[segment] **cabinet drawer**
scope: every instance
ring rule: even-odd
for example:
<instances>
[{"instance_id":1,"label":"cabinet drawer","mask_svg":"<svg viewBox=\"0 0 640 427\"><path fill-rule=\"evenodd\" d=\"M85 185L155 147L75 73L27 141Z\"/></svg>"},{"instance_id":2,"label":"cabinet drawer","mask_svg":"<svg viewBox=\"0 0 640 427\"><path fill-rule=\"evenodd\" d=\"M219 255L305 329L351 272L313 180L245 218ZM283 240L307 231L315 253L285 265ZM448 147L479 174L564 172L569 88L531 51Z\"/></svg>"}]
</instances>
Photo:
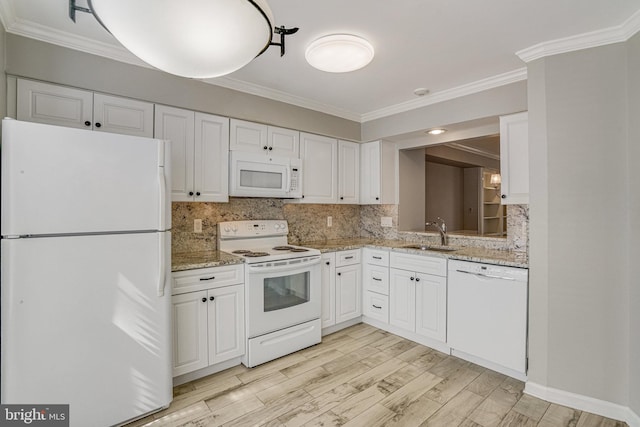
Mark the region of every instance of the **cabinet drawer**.
<instances>
[{"instance_id":1,"label":"cabinet drawer","mask_svg":"<svg viewBox=\"0 0 640 427\"><path fill-rule=\"evenodd\" d=\"M435 257L431 256L407 254L406 253L392 252L390 256L390 267L395 268L446 277L447 275L447 262L446 258Z\"/></svg>"},{"instance_id":2,"label":"cabinet drawer","mask_svg":"<svg viewBox=\"0 0 640 427\"><path fill-rule=\"evenodd\" d=\"M363 248L363 255L364 263L377 265L387 267L389 266L389 251L369 248Z\"/></svg>"},{"instance_id":3,"label":"cabinet drawer","mask_svg":"<svg viewBox=\"0 0 640 427\"><path fill-rule=\"evenodd\" d=\"M373 291L387 296L389 292L389 269L386 267L382 267L374 265L366 264L364 266L363 282L365 291Z\"/></svg>"},{"instance_id":4,"label":"cabinet drawer","mask_svg":"<svg viewBox=\"0 0 640 427\"><path fill-rule=\"evenodd\" d=\"M215 288L235 284L240 284L244 282L244 267L241 263L236 265L224 266L184 271L172 273L172 294L174 295L201 290Z\"/></svg>"},{"instance_id":5,"label":"cabinet drawer","mask_svg":"<svg viewBox=\"0 0 640 427\"><path fill-rule=\"evenodd\" d=\"M364 302L363 313L364 315L375 319L385 323L389 323L389 301L388 296L378 294L374 292L368 291L364 293Z\"/></svg>"},{"instance_id":6,"label":"cabinet drawer","mask_svg":"<svg viewBox=\"0 0 640 427\"><path fill-rule=\"evenodd\" d=\"M336 252L336 267L357 264L361 262L360 248L354 250L340 251Z\"/></svg>"}]
</instances>

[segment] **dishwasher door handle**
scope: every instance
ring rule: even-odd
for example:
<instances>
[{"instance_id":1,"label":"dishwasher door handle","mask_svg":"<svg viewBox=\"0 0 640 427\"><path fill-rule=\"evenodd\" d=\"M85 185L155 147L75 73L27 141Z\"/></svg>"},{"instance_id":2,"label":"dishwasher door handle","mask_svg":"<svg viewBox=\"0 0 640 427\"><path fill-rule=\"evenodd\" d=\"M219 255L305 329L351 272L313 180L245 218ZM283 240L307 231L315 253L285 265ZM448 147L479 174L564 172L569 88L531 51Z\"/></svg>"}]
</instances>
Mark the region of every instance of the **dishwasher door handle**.
<instances>
[{"instance_id":1,"label":"dishwasher door handle","mask_svg":"<svg viewBox=\"0 0 640 427\"><path fill-rule=\"evenodd\" d=\"M467 271L457 269L456 272L473 275L487 278L498 279L504 280L515 281L516 279L512 277L499 276L481 273L479 273Z\"/></svg>"}]
</instances>

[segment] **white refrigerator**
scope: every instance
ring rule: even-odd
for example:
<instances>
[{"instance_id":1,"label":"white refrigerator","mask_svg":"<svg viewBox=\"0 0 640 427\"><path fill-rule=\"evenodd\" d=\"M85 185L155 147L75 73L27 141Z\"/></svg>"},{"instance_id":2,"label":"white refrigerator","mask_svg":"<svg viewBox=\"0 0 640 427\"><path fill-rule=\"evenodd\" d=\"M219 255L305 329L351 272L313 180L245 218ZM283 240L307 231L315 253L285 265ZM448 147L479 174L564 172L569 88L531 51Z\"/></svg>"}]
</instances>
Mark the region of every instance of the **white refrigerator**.
<instances>
[{"instance_id":1,"label":"white refrigerator","mask_svg":"<svg viewBox=\"0 0 640 427\"><path fill-rule=\"evenodd\" d=\"M170 201L168 197L170 145L165 141L38 124L6 119L2 122L1 219L1 379L0 396L2 404L69 404L70 425L77 427L118 425L169 405L172 399L170 335Z\"/></svg>"}]
</instances>

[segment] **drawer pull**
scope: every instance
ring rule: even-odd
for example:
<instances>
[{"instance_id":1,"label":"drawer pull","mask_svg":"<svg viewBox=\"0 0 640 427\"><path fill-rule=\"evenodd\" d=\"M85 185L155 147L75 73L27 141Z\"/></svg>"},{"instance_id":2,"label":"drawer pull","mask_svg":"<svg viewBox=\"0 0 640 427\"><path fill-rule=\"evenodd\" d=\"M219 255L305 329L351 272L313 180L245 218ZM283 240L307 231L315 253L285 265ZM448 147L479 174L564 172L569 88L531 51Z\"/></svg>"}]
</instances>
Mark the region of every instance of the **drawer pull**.
<instances>
[{"instance_id":1,"label":"drawer pull","mask_svg":"<svg viewBox=\"0 0 640 427\"><path fill-rule=\"evenodd\" d=\"M349 259L353 259L355 257L353 256L347 256L344 258L345 260Z\"/></svg>"},{"instance_id":2,"label":"drawer pull","mask_svg":"<svg viewBox=\"0 0 640 427\"><path fill-rule=\"evenodd\" d=\"M205 281L214 280L215 278L215 276L211 276L211 277L202 278L198 279L201 281Z\"/></svg>"},{"instance_id":3,"label":"drawer pull","mask_svg":"<svg viewBox=\"0 0 640 427\"><path fill-rule=\"evenodd\" d=\"M382 257L378 256L374 256L371 258L378 260L382 260Z\"/></svg>"},{"instance_id":4,"label":"drawer pull","mask_svg":"<svg viewBox=\"0 0 640 427\"><path fill-rule=\"evenodd\" d=\"M378 281L382 281L382 279L380 278L372 277L372 279Z\"/></svg>"},{"instance_id":5,"label":"drawer pull","mask_svg":"<svg viewBox=\"0 0 640 427\"><path fill-rule=\"evenodd\" d=\"M381 306L371 305L375 308L378 309L382 309L382 307Z\"/></svg>"}]
</instances>

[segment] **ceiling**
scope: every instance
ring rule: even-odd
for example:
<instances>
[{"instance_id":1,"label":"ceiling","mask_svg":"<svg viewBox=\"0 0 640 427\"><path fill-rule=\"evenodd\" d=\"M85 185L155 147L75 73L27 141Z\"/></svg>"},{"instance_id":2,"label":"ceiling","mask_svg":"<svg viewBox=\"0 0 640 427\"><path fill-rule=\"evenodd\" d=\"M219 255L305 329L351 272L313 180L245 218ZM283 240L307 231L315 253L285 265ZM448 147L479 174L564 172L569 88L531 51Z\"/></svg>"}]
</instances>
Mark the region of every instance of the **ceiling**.
<instances>
[{"instance_id":1,"label":"ceiling","mask_svg":"<svg viewBox=\"0 0 640 427\"><path fill-rule=\"evenodd\" d=\"M537 45L588 33L608 34L637 24L640 19L640 0L347 0L268 0L277 26L300 27L299 33L286 37L286 55L281 58L277 47L272 47L241 70L209 82L362 122L464 94L526 79L525 63L516 53ZM75 25L68 17L68 0L0 0L0 18L8 32L38 39L136 64L142 63L126 51L89 14L79 13ZM362 36L371 42L377 52L374 59L365 69L343 74L324 73L313 68L304 61L304 50L309 43L319 37L330 33L348 33ZM427 88L431 92L421 98L413 94L415 88ZM77 0L78 6L86 6L86 0Z\"/></svg>"}]
</instances>

